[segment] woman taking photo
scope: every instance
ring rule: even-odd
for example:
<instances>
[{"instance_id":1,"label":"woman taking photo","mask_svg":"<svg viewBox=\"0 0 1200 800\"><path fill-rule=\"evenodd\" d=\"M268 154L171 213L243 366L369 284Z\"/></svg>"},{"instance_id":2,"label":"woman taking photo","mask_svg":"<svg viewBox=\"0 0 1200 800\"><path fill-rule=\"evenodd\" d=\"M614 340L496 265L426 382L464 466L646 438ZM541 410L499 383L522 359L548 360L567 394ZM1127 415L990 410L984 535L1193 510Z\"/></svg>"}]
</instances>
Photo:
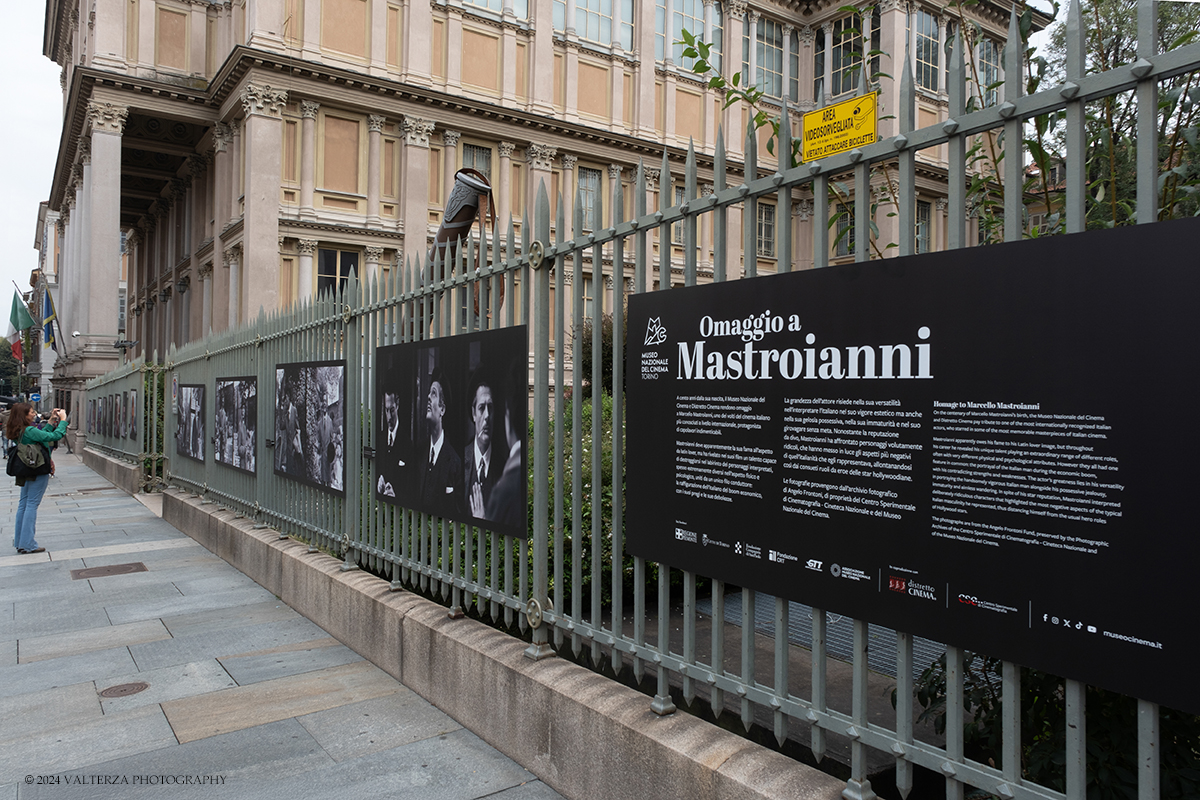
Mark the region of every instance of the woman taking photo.
<instances>
[{"instance_id":1,"label":"woman taking photo","mask_svg":"<svg viewBox=\"0 0 1200 800\"><path fill-rule=\"evenodd\" d=\"M38 545L35 540L37 510L44 495L50 476L51 463L48 453L43 473L31 476L16 478L16 484L22 487L15 522L14 545L18 553L24 554L45 552L45 548ZM11 410L5 429L5 434L9 440L23 444L39 444L47 447L62 438L67 428L66 410L54 409L50 417L51 428L43 431L34 425L38 414L29 403L16 403Z\"/></svg>"}]
</instances>

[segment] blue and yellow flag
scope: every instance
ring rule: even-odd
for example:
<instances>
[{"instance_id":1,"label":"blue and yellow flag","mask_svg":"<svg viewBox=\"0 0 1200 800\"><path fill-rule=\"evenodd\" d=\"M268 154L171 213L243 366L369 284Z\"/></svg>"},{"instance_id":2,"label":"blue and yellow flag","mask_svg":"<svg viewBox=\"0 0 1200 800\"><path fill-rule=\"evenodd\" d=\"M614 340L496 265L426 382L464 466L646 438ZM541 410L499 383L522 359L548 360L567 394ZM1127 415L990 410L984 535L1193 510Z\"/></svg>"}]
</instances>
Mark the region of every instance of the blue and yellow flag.
<instances>
[{"instance_id":1,"label":"blue and yellow flag","mask_svg":"<svg viewBox=\"0 0 1200 800\"><path fill-rule=\"evenodd\" d=\"M57 353L57 344L54 329L54 322L56 318L56 314L52 298L48 286L44 294L43 307L43 331L44 347L51 347Z\"/></svg>"}]
</instances>

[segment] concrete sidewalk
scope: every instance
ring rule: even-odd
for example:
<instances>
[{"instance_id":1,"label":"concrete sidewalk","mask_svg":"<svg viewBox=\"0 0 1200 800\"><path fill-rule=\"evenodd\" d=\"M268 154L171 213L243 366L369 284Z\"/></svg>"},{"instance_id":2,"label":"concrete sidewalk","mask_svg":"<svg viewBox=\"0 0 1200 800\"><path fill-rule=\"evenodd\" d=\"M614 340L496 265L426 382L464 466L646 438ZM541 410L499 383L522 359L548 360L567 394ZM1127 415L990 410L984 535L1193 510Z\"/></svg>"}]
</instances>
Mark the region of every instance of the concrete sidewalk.
<instances>
[{"instance_id":1,"label":"concrete sidewalk","mask_svg":"<svg viewBox=\"0 0 1200 800\"><path fill-rule=\"evenodd\" d=\"M56 453L57 470L38 513L37 540L47 553L17 556L11 545L18 490L8 479L0 487L5 555L0 556L0 800L19 798L324 798L346 794L355 798L495 798L499 800L541 800L561 797L528 772L162 519L152 509L118 489L69 454ZM77 576L74 570L117 566L116 575Z\"/></svg>"}]
</instances>

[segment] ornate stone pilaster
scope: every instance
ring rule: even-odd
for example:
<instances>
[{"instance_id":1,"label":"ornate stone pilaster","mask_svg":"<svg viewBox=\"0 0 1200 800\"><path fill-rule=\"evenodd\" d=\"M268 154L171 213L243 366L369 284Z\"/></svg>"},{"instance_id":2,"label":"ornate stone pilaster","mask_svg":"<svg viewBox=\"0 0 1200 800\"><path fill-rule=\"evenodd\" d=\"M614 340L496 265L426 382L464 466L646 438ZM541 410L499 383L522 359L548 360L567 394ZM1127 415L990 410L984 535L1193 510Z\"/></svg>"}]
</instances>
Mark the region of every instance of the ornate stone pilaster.
<instances>
[{"instance_id":1,"label":"ornate stone pilaster","mask_svg":"<svg viewBox=\"0 0 1200 800\"><path fill-rule=\"evenodd\" d=\"M569 286L573 284L573 271L564 269L563 274L563 279L565 285Z\"/></svg>"},{"instance_id":2,"label":"ornate stone pilaster","mask_svg":"<svg viewBox=\"0 0 1200 800\"><path fill-rule=\"evenodd\" d=\"M450 148L457 147L459 141L462 135L461 132L452 130L445 130L442 132L443 146Z\"/></svg>"},{"instance_id":3,"label":"ornate stone pilaster","mask_svg":"<svg viewBox=\"0 0 1200 800\"><path fill-rule=\"evenodd\" d=\"M274 89L268 85L258 85L248 82L243 88L239 96L244 112L247 116L255 114L277 118L281 118L283 109L287 100L287 91Z\"/></svg>"},{"instance_id":4,"label":"ornate stone pilaster","mask_svg":"<svg viewBox=\"0 0 1200 800\"><path fill-rule=\"evenodd\" d=\"M365 261L368 265L373 264L377 265L382 258L384 252L384 248L375 246L368 246L364 248L364 257Z\"/></svg>"},{"instance_id":5,"label":"ornate stone pilaster","mask_svg":"<svg viewBox=\"0 0 1200 800\"><path fill-rule=\"evenodd\" d=\"M232 131L231 126L223 122L216 122L213 127L214 153L222 153L227 151L228 146L232 140Z\"/></svg>"},{"instance_id":6,"label":"ornate stone pilaster","mask_svg":"<svg viewBox=\"0 0 1200 800\"><path fill-rule=\"evenodd\" d=\"M212 275L214 270L213 263L210 261L202 264L198 270L198 276L201 281L208 280Z\"/></svg>"},{"instance_id":7,"label":"ornate stone pilaster","mask_svg":"<svg viewBox=\"0 0 1200 800\"><path fill-rule=\"evenodd\" d=\"M649 191L657 191L658 187L658 183L661 175L661 170L656 168L645 168L644 173L646 185L646 189Z\"/></svg>"},{"instance_id":8,"label":"ornate stone pilaster","mask_svg":"<svg viewBox=\"0 0 1200 800\"><path fill-rule=\"evenodd\" d=\"M700 197L707 197L713 195L715 192L715 188L713 184L703 184L700 188Z\"/></svg>"},{"instance_id":9,"label":"ornate stone pilaster","mask_svg":"<svg viewBox=\"0 0 1200 800\"><path fill-rule=\"evenodd\" d=\"M511 158L516 147L514 143L501 141L498 146L499 154L499 158Z\"/></svg>"},{"instance_id":10,"label":"ornate stone pilaster","mask_svg":"<svg viewBox=\"0 0 1200 800\"><path fill-rule=\"evenodd\" d=\"M368 132L374 132L381 133L386 122L386 117L381 115L370 115L368 118Z\"/></svg>"},{"instance_id":11,"label":"ornate stone pilaster","mask_svg":"<svg viewBox=\"0 0 1200 800\"><path fill-rule=\"evenodd\" d=\"M318 244L318 240L312 239L298 239L298 252L302 255L312 256L314 254Z\"/></svg>"},{"instance_id":12,"label":"ornate stone pilaster","mask_svg":"<svg viewBox=\"0 0 1200 800\"><path fill-rule=\"evenodd\" d=\"M733 19L741 20L745 17L747 10L747 2L744 0L730 0L725 5L726 14Z\"/></svg>"},{"instance_id":13,"label":"ornate stone pilaster","mask_svg":"<svg viewBox=\"0 0 1200 800\"><path fill-rule=\"evenodd\" d=\"M126 252L130 251L137 247L142 241L142 234L138 228L133 228L126 234Z\"/></svg>"},{"instance_id":14,"label":"ornate stone pilaster","mask_svg":"<svg viewBox=\"0 0 1200 800\"><path fill-rule=\"evenodd\" d=\"M805 47L810 47L814 44L815 38L815 29L811 26L806 24L799 28L799 40Z\"/></svg>"},{"instance_id":15,"label":"ornate stone pilaster","mask_svg":"<svg viewBox=\"0 0 1200 800\"><path fill-rule=\"evenodd\" d=\"M89 101L84 126L86 133L101 131L122 134L128 115L128 108L110 103L95 101Z\"/></svg>"},{"instance_id":16,"label":"ornate stone pilaster","mask_svg":"<svg viewBox=\"0 0 1200 800\"><path fill-rule=\"evenodd\" d=\"M620 164L610 164L608 168L608 175L611 180L616 181L620 180L623 168Z\"/></svg>"},{"instance_id":17,"label":"ornate stone pilaster","mask_svg":"<svg viewBox=\"0 0 1200 800\"><path fill-rule=\"evenodd\" d=\"M935 200L936 209L940 213L946 213L948 206L948 202L947 198L940 197Z\"/></svg>"},{"instance_id":18,"label":"ornate stone pilaster","mask_svg":"<svg viewBox=\"0 0 1200 800\"><path fill-rule=\"evenodd\" d=\"M301 114L302 118L316 118L321 104L308 100L303 100L300 102Z\"/></svg>"},{"instance_id":19,"label":"ornate stone pilaster","mask_svg":"<svg viewBox=\"0 0 1200 800\"><path fill-rule=\"evenodd\" d=\"M611 291L614 286L614 278L610 275L605 275L604 280L605 288Z\"/></svg>"},{"instance_id":20,"label":"ornate stone pilaster","mask_svg":"<svg viewBox=\"0 0 1200 800\"><path fill-rule=\"evenodd\" d=\"M548 171L553 169L553 160L557 152L556 148L541 144L536 143L532 143L526 147L526 157L531 169L539 169Z\"/></svg>"},{"instance_id":21,"label":"ornate stone pilaster","mask_svg":"<svg viewBox=\"0 0 1200 800\"><path fill-rule=\"evenodd\" d=\"M761 12L755 9L748 9L746 16L747 21L751 26L755 26L761 17Z\"/></svg>"},{"instance_id":22,"label":"ornate stone pilaster","mask_svg":"<svg viewBox=\"0 0 1200 800\"><path fill-rule=\"evenodd\" d=\"M401 128L405 138L406 145L418 146L428 148L430 144L430 137L435 127L435 122L417 117L405 116L402 121Z\"/></svg>"},{"instance_id":23,"label":"ornate stone pilaster","mask_svg":"<svg viewBox=\"0 0 1200 800\"><path fill-rule=\"evenodd\" d=\"M807 198L803 198L799 200L794 209L795 215L802 221L808 221L812 216L814 209L813 199Z\"/></svg>"},{"instance_id":24,"label":"ornate stone pilaster","mask_svg":"<svg viewBox=\"0 0 1200 800\"><path fill-rule=\"evenodd\" d=\"M564 171L574 172L577 164L578 156L566 154L561 157L562 167Z\"/></svg>"}]
</instances>

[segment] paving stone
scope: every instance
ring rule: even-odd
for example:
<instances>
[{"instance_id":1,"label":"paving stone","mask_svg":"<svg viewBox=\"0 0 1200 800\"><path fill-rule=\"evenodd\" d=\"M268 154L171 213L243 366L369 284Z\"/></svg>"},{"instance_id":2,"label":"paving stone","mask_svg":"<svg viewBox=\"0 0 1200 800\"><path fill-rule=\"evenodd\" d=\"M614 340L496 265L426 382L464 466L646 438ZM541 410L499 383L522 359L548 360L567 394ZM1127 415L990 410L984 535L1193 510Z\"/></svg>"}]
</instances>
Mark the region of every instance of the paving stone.
<instances>
[{"instance_id":1,"label":"paving stone","mask_svg":"<svg viewBox=\"0 0 1200 800\"><path fill-rule=\"evenodd\" d=\"M229 608L220 608L192 613L165 616L161 619L174 638L199 635L269 622L296 619L301 617L294 609L279 600L273 598L267 601Z\"/></svg>"},{"instance_id":2,"label":"paving stone","mask_svg":"<svg viewBox=\"0 0 1200 800\"><path fill-rule=\"evenodd\" d=\"M117 647L110 649L31 663L9 665L0 667L0 698L90 680L102 680L107 677L136 671L137 667L127 647Z\"/></svg>"},{"instance_id":3,"label":"paving stone","mask_svg":"<svg viewBox=\"0 0 1200 800\"><path fill-rule=\"evenodd\" d=\"M198 775L221 776L223 784L203 787L192 796L214 799L256 797L251 788L284 778L325 769L333 765L332 760L293 718L180 745L166 747L89 766L86 773L126 777L131 783L139 776L178 775ZM22 787L21 800L125 800L130 797L169 797L173 800L190 790L186 787L173 786L143 789L130 785L82 786L68 785Z\"/></svg>"},{"instance_id":4,"label":"paving stone","mask_svg":"<svg viewBox=\"0 0 1200 800\"><path fill-rule=\"evenodd\" d=\"M128 646L170 638L170 634L158 619L143 621L48 636L29 638L19 640L19 663L26 663L110 648L118 644Z\"/></svg>"},{"instance_id":5,"label":"paving stone","mask_svg":"<svg viewBox=\"0 0 1200 800\"><path fill-rule=\"evenodd\" d=\"M237 684L217 660L211 659L144 672L133 672L110 677L96 684L96 693L118 685L138 682L150 684L148 688L135 694L117 698L99 698L100 705L106 714L198 695L233 687Z\"/></svg>"},{"instance_id":6,"label":"paving stone","mask_svg":"<svg viewBox=\"0 0 1200 800\"><path fill-rule=\"evenodd\" d=\"M195 547L200 547L199 543L187 538L165 538L155 540L117 544L100 547L89 547L57 552L53 554L55 560L71 558L85 558L117 554L125 554L167 549Z\"/></svg>"},{"instance_id":7,"label":"paving stone","mask_svg":"<svg viewBox=\"0 0 1200 800\"><path fill-rule=\"evenodd\" d=\"M176 740L160 706L148 706L121 714L108 715L81 723L77 722L7 743L0 753L0 785L22 781L27 774L45 775L80 769L110 760L175 744Z\"/></svg>"},{"instance_id":8,"label":"paving stone","mask_svg":"<svg viewBox=\"0 0 1200 800\"><path fill-rule=\"evenodd\" d=\"M201 635L183 637L131 646L130 650L140 670L147 670L214 657L219 658L246 653L270 647L324 638L329 635L308 620L300 617L291 620L247 626L227 631Z\"/></svg>"},{"instance_id":9,"label":"paving stone","mask_svg":"<svg viewBox=\"0 0 1200 800\"><path fill-rule=\"evenodd\" d=\"M21 618L12 622L14 635L21 639L59 634L96 628L108 627L112 624L106 610L101 606L86 606L60 607L53 610L48 609L39 614L22 614Z\"/></svg>"},{"instance_id":10,"label":"paving stone","mask_svg":"<svg viewBox=\"0 0 1200 800\"><path fill-rule=\"evenodd\" d=\"M462 728L457 722L413 692L406 689L386 697L344 706L303 716L299 720L334 760L340 762L452 732Z\"/></svg>"},{"instance_id":11,"label":"paving stone","mask_svg":"<svg viewBox=\"0 0 1200 800\"><path fill-rule=\"evenodd\" d=\"M222 659L221 664L232 678L241 686L342 665L362 660L361 656L343 645L328 645L289 652L278 652L269 654L236 656Z\"/></svg>"},{"instance_id":12,"label":"paving stone","mask_svg":"<svg viewBox=\"0 0 1200 800\"><path fill-rule=\"evenodd\" d=\"M0 699L0 718L5 722L0 728L0 743L6 748L13 741L36 736L46 731L73 724L81 724L89 720L100 718L103 714L95 686L91 681L57 687Z\"/></svg>"},{"instance_id":13,"label":"paving stone","mask_svg":"<svg viewBox=\"0 0 1200 800\"><path fill-rule=\"evenodd\" d=\"M562 796L540 780L535 779L490 796L486 800L561 800Z\"/></svg>"},{"instance_id":14,"label":"paving stone","mask_svg":"<svg viewBox=\"0 0 1200 800\"><path fill-rule=\"evenodd\" d=\"M166 702L161 705L180 743L247 728L266 722L281 720L363 700L385 696L402 690L401 685L369 662L358 662L299 675L211 693L203 696Z\"/></svg>"},{"instance_id":15,"label":"paving stone","mask_svg":"<svg viewBox=\"0 0 1200 800\"><path fill-rule=\"evenodd\" d=\"M105 610L112 624L121 624L138 620L153 619L218 608L236 608L244 604L262 601L264 596L271 596L263 588L257 587L210 594L198 594L182 595L170 600L149 601L105 606Z\"/></svg>"}]
</instances>

